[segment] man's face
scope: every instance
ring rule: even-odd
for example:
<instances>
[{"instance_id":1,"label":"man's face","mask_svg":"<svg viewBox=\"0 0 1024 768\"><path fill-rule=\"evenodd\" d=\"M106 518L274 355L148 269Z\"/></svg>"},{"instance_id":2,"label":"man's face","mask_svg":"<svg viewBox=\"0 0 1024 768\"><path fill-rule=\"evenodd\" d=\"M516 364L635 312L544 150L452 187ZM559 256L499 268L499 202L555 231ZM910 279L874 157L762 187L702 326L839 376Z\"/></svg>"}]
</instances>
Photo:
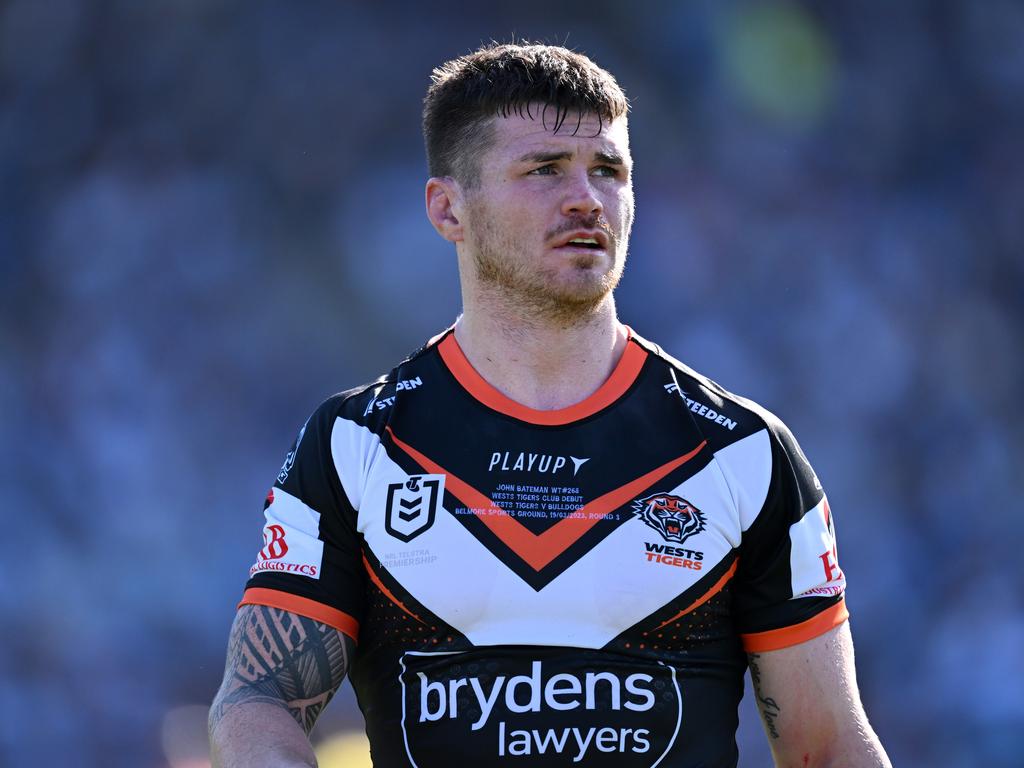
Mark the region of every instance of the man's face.
<instances>
[{"instance_id":1,"label":"man's face","mask_svg":"<svg viewBox=\"0 0 1024 768\"><path fill-rule=\"evenodd\" d=\"M596 115L584 115L576 132L576 118L570 115L557 133L551 129L550 108L546 128L539 109L533 108L534 119L516 116L494 118L491 144L480 159L479 184L466 191L466 210L463 216L465 248L473 260L479 281L518 307L551 320L571 322L595 309L617 284L623 271L634 208L626 118L601 125Z\"/></svg>"}]
</instances>

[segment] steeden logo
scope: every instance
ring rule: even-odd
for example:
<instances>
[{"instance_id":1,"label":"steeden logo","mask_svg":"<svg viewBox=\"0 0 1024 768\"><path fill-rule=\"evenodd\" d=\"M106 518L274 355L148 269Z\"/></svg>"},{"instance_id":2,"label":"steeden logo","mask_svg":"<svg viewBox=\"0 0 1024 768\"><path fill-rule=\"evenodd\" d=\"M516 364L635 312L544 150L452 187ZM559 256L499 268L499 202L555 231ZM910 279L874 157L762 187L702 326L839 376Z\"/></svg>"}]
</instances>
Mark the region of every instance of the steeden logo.
<instances>
[{"instance_id":1,"label":"steeden logo","mask_svg":"<svg viewBox=\"0 0 1024 768\"><path fill-rule=\"evenodd\" d=\"M712 408L690 397L679 385L674 372L671 372L672 382L662 385L668 394L677 393L686 404L687 409L693 413L715 423L725 427L731 431L736 428L737 422L716 411Z\"/></svg>"},{"instance_id":2,"label":"steeden logo","mask_svg":"<svg viewBox=\"0 0 1024 768\"><path fill-rule=\"evenodd\" d=\"M379 399L378 397L384 390L386 386L380 388L368 403L363 413L364 416L369 415L374 409L383 410L394 404L398 392L415 390L424 384L421 378L418 376L412 379L400 380L395 384L395 394Z\"/></svg>"}]
</instances>

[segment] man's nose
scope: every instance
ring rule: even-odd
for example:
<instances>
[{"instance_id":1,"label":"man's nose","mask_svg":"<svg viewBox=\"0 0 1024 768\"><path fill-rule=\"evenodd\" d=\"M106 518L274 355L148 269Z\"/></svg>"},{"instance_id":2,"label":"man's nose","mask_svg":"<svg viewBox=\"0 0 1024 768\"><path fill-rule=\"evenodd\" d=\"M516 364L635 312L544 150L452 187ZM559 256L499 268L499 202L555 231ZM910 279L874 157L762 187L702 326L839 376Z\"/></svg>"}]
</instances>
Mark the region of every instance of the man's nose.
<instances>
[{"instance_id":1,"label":"man's nose","mask_svg":"<svg viewBox=\"0 0 1024 768\"><path fill-rule=\"evenodd\" d=\"M562 205L562 212L567 215L590 215L603 213L603 205L593 186L591 179L587 173L571 176L571 183Z\"/></svg>"}]
</instances>

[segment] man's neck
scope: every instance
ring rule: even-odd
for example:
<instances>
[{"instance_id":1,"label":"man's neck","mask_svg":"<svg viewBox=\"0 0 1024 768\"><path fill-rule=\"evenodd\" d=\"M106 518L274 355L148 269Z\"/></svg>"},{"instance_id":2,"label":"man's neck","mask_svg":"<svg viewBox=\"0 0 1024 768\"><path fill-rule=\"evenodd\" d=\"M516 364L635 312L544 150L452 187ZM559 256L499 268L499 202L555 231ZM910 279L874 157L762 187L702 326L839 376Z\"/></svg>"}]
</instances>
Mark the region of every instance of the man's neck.
<instances>
[{"instance_id":1,"label":"man's neck","mask_svg":"<svg viewBox=\"0 0 1024 768\"><path fill-rule=\"evenodd\" d=\"M473 368L489 383L512 400L536 410L554 410L569 407L584 400L600 388L612 373L627 344L627 332L617 319L613 300L610 295L595 312L567 327L557 327L524 318L511 319L468 308L455 324L456 339Z\"/></svg>"}]
</instances>

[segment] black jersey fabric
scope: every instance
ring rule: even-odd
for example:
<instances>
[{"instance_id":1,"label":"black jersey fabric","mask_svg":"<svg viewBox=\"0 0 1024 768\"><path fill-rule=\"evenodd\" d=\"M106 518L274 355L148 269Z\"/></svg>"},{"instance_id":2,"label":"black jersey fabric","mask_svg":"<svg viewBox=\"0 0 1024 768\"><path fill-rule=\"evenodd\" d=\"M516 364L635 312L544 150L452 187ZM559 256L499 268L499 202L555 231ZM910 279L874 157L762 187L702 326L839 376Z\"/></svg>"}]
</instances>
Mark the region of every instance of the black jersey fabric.
<instances>
[{"instance_id":1,"label":"black jersey fabric","mask_svg":"<svg viewBox=\"0 0 1024 768\"><path fill-rule=\"evenodd\" d=\"M747 652L775 650L814 638L845 621L844 576L837 562L833 523L821 485L789 430L774 415L697 374L630 330L625 352L608 381L586 401L560 411L533 411L508 399L471 369L450 328L378 381L328 398L305 423L265 503L264 546L250 572L242 602L287 609L337 627L358 643L349 674L365 717L374 766L447 766L456 758L470 765L735 766L737 713Z\"/></svg>"}]
</instances>

